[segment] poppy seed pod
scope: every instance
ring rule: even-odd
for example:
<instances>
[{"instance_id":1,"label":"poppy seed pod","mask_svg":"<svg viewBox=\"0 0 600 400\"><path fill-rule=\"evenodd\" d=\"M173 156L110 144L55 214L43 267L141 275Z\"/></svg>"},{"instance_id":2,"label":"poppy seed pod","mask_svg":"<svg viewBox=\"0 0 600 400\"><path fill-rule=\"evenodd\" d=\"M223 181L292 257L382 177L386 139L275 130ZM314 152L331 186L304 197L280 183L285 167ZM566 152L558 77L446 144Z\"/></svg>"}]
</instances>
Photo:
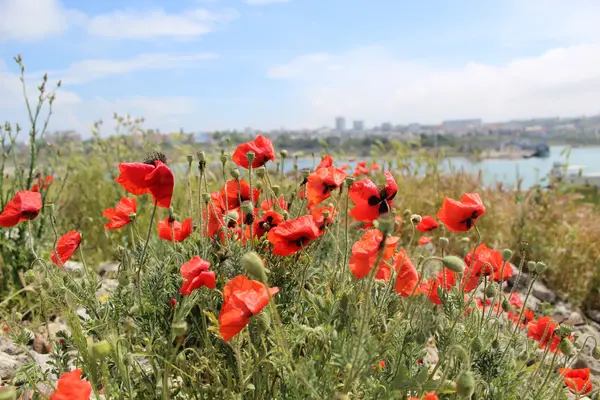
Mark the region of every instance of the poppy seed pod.
<instances>
[{"instance_id":1,"label":"poppy seed pod","mask_svg":"<svg viewBox=\"0 0 600 400\"><path fill-rule=\"evenodd\" d=\"M180 337L186 334L186 333L188 329L188 325L186 321L181 321L172 324L172 330L176 337Z\"/></svg>"},{"instance_id":2,"label":"poppy seed pod","mask_svg":"<svg viewBox=\"0 0 600 400\"><path fill-rule=\"evenodd\" d=\"M276 195L274 196L279 196L280 192L280 186L278 185L273 185L271 188L273 192Z\"/></svg>"},{"instance_id":3,"label":"poppy seed pod","mask_svg":"<svg viewBox=\"0 0 600 400\"><path fill-rule=\"evenodd\" d=\"M17 398L17 392L15 388L11 386L8 386L0 388L0 400L16 400Z\"/></svg>"},{"instance_id":4,"label":"poppy seed pod","mask_svg":"<svg viewBox=\"0 0 600 400\"><path fill-rule=\"evenodd\" d=\"M502 309L504 312L508 312L510 309L510 302L506 299L505 298L502 302Z\"/></svg>"},{"instance_id":5,"label":"poppy seed pod","mask_svg":"<svg viewBox=\"0 0 600 400\"><path fill-rule=\"evenodd\" d=\"M513 255L513 251L509 249L504 249L502 252L502 257L503 261L507 262L511 259Z\"/></svg>"},{"instance_id":6,"label":"poppy seed pod","mask_svg":"<svg viewBox=\"0 0 600 400\"><path fill-rule=\"evenodd\" d=\"M379 230L385 235L387 235L394 231L395 221L392 219L387 215L383 215L378 219L374 221L373 222L374 226Z\"/></svg>"},{"instance_id":7,"label":"poppy seed pod","mask_svg":"<svg viewBox=\"0 0 600 400\"><path fill-rule=\"evenodd\" d=\"M567 337L571 335L572 333L572 327L569 325L565 324L561 324L558 331L558 335L562 337Z\"/></svg>"},{"instance_id":8,"label":"poppy seed pod","mask_svg":"<svg viewBox=\"0 0 600 400\"><path fill-rule=\"evenodd\" d=\"M267 280L264 263L260 256L255 252L247 252L241 259L242 265L246 271L257 278L262 282L265 283Z\"/></svg>"},{"instance_id":9,"label":"poppy seed pod","mask_svg":"<svg viewBox=\"0 0 600 400\"><path fill-rule=\"evenodd\" d=\"M239 215L237 211L233 210L228 212L227 213L225 217L227 221L237 221L239 217Z\"/></svg>"},{"instance_id":10,"label":"poppy seed pod","mask_svg":"<svg viewBox=\"0 0 600 400\"><path fill-rule=\"evenodd\" d=\"M223 150L220 156L220 160L223 165L225 165L227 162L228 158L226 154L225 154Z\"/></svg>"},{"instance_id":11,"label":"poppy seed pod","mask_svg":"<svg viewBox=\"0 0 600 400\"><path fill-rule=\"evenodd\" d=\"M286 150L282 150L281 149L280 154L283 159L287 158L288 154L288 151Z\"/></svg>"},{"instance_id":12,"label":"poppy seed pod","mask_svg":"<svg viewBox=\"0 0 600 400\"><path fill-rule=\"evenodd\" d=\"M197 157L198 161L202 162L206 161L206 159L205 152L203 151L199 151L201 152L197 152Z\"/></svg>"},{"instance_id":13,"label":"poppy seed pod","mask_svg":"<svg viewBox=\"0 0 600 400\"><path fill-rule=\"evenodd\" d=\"M239 180L240 176L240 173L238 169L237 168L233 168L230 170L230 174L234 179Z\"/></svg>"},{"instance_id":14,"label":"poppy seed pod","mask_svg":"<svg viewBox=\"0 0 600 400\"><path fill-rule=\"evenodd\" d=\"M417 224L421 222L422 221L422 217L421 216L417 214L412 214L410 218L411 222L414 222L412 223Z\"/></svg>"},{"instance_id":15,"label":"poppy seed pod","mask_svg":"<svg viewBox=\"0 0 600 400\"><path fill-rule=\"evenodd\" d=\"M246 157L248 161L249 165L253 165L252 164L255 158L255 153L251 151L249 151L246 153Z\"/></svg>"},{"instance_id":16,"label":"poppy seed pod","mask_svg":"<svg viewBox=\"0 0 600 400\"><path fill-rule=\"evenodd\" d=\"M207 203L209 202L211 198L210 193L204 193L202 194L202 198L206 204Z\"/></svg>"},{"instance_id":17,"label":"poppy seed pod","mask_svg":"<svg viewBox=\"0 0 600 400\"><path fill-rule=\"evenodd\" d=\"M547 268L547 266L545 263L541 262L537 262L536 265L535 269L538 274L540 274L544 272Z\"/></svg>"},{"instance_id":18,"label":"poppy seed pod","mask_svg":"<svg viewBox=\"0 0 600 400\"><path fill-rule=\"evenodd\" d=\"M529 261L527 264L527 270L530 272L536 272L536 263L533 261Z\"/></svg>"},{"instance_id":19,"label":"poppy seed pod","mask_svg":"<svg viewBox=\"0 0 600 400\"><path fill-rule=\"evenodd\" d=\"M560 341L559 348L565 356L570 356L573 352L573 345L571 341L567 338L564 338Z\"/></svg>"},{"instance_id":20,"label":"poppy seed pod","mask_svg":"<svg viewBox=\"0 0 600 400\"><path fill-rule=\"evenodd\" d=\"M448 247L449 243L449 239L445 237L440 237L439 240L439 244L440 248L444 249Z\"/></svg>"},{"instance_id":21,"label":"poppy seed pod","mask_svg":"<svg viewBox=\"0 0 600 400\"><path fill-rule=\"evenodd\" d=\"M265 175L265 173L266 171L264 167L260 167L256 169L255 168L255 172L258 178L259 177L261 180Z\"/></svg>"},{"instance_id":22,"label":"poppy seed pod","mask_svg":"<svg viewBox=\"0 0 600 400\"><path fill-rule=\"evenodd\" d=\"M470 238L468 237L462 237L460 241L463 244L468 245L470 242Z\"/></svg>"},{"instance_id":23,"label":"poppy seed pod","mask_svg":"<svg viewBox=\"0 0 600 400\"><path fill-rule=\"evenodd\" d=\"M460 258L459 257L450 255L451 256L445 256L442 260L443 266L454 272L461 273L463 272L466 266L465 262Z\"/></svg>"},{"instance_id":24,"label":"poppy seed pod","mask_svg":"<svg viewBox=\"0 0 600 400\"><path fill-rule=\"evenodd\" d=\"M306 179L310 174L310 170L306 168L305 168L303 169L302 170L302 177Z\"/></svg>"},{"instance_id":25,"label":"poppy seed pod","mask_svg":"<svg viewBox=\"0 0 600 400\"><path fill-rule=\"evenodd\" d=\"M193 161L193 156L191 155L187 155L187 160L189 165L191 165Z\"/></svg>"},{"instance_id":26,"label":"poppy seed pod","mask_svg":"<svg viewBox=\"0 0 600 400\"><path fill-rule=\"evenodd\" d=\"M345 181L346 186L350 187L355 181L354 177L347 177L346 176Z\"/></svg>"},{"instance_id":27,"label":"poppy seed pod","mask_svg":"<svg viewBox=\"0 0 600 400\"><path fill-rule=\"evenodd\" d=\"M111 351L112 348L110 344L107 340L102 340L102 341L95 343L91 346L91 354L94 359L99 360L103 359L109 355Z\"/></svg>"},{"instance_id":28,"label":"poppy seed pod","mask_svg":"<svg viewBox=\"0 0 600 400\"><path fill-rule=\"evenodd\" d=\"M244 201L241 205L241 211L242 211L244 215L252 214L254 208L251 202L249 201Z\"/></svg>"},{"instance_id":29,"label":"poppy seed pod","mask_svg":"<svg viewBox=\"0 0 600 400\"><path fill-rule=\"evenodd\" d=\"M595 360L600 360L600 347L596 346L595 346L592 352L592 355Z\"/></svg>"},{"instance_id":30,"label":"poppy seed pod","mask_svg":"<svg viewBox=\"0 0 600 400\"><path fill-rule=\"evenodd\" d=\"M490 282L486 288L484 293L487 298L493 298L497 295L498 291L498 285L494 282Z\"/></svg>"},{"instance_id":31,"label":"poppy seed pod","mask_svg":"<svg viewBox=\"0 0 600 400\"><path fill-rule=\"evenodd\" d=\"M328 210L324 210L322 213L324 219L327 219L328 218L330 214Z\"/></svg>"},{"instance_id":32,"label":"poppy seed pod","mask_svg":"<svg viewBox=\"0 0 600 400\"><path fill-rule=\"evenodd\" d=\"M456 393L460 396L465 398L469 398L473 395L475 387L475 383L473 375L471 371L465 370L460 373L457 378L456 383Z\"/></svg>"}]
</instances>

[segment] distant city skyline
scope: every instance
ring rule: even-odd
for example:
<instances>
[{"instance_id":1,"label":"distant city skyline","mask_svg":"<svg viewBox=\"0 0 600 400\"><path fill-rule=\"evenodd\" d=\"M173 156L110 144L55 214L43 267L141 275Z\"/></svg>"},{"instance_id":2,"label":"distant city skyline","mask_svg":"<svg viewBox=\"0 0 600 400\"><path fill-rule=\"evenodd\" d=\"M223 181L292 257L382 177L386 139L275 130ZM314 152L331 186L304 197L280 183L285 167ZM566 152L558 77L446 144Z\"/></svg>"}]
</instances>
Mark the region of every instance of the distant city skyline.
<instances>
[{"instance_id":1,"label":"distant city skyline","mask_svg":"<svg viewBox=\"0 0 600 400\"><path fill-rule=\"evenodd\" d=\"M354 127L354 121L363 121L365 128L374 124L436 124L446 120L478 118L488 122L549 116L593 115L600 112L600 31L596 28L600 15L600 2L593 0L546 0L487 2L472 0L418 2L343 0L183 0L171 3L164 0L130 0L126 7L118 0L93 1L59 0L0 0L0 121L27 122L18 73L12 57L22 53L31 100L44 72L48 72L50 83L62 78L50 127L55 130L74 129L89 137L89 126L98 119L104 120L104 132L112 132L112 112L144 117L147 127L165 131L245 129L248 125L265 131L282 127L298 129L330 126L335 116L344 116L346 129Z\"/></svg>"}]
</instances>

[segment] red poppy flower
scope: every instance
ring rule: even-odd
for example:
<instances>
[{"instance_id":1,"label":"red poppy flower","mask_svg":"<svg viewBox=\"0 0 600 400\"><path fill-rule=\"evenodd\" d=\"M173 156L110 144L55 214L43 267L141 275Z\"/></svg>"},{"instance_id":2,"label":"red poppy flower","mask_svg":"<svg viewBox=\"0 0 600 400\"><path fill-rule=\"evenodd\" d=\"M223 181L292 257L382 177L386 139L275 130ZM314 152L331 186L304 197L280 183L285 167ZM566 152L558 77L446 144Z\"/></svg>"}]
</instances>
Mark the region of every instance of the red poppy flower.
<instances>
[{"instance_id":1,"label":"red poppy flower","mask_svg":"<svg viewBox=\"0 0 600 400\"><path fill-rule=\"evenodd\" d=\"M446 197L443 202L442 207L438 212L437 217L449 230L456 232L465 232L471 229L478 218L484 215L486 209L477 193L464 193L460 201L457 201Z\"/></svg>"},{"instance_id":2,"label":"red poppy flower","mask_svg":"<svg viewBox=\"0 0 600 400\"><path fill-rule=\"evenodd\" d=\"M50 175L46 176L42 181L41 175L38 174L38 182L34 183L31 188L32 193L33 192L39 192L41 187L42 191L47 190L49 186L53 183L54 183L54 178Z\"/></svg>"},{"instance_id":3,"label":"red poppy flower","mask_svg":"<svg viewBox=\"0 0 600 400\"><path fill-rule=\"evenodd\" d=\"M172 171L162 161L154 160L152 164L142 163L120 163L119 168L120 174L115 180L128 192L135 195L151 194L154 202L160 207L166 208L170 208L174 184L174 177Z\"/></svg>"},{"instance_id":4,"label":"red poppy flower","mask_svg":"<svg viewBox=\"0 0 600 400\"><path fill-rule=\"evenodd\" d=\"M400 232L402 229L403 225L403 221L402 217L398 216L395 216L394 221L395 219L395 230L396 232Z\"/></svg>"},{"instance_id":5,"label":"red poppy flower","mask_svg":"<svg viewBox=\"0 0 600 400\"><path fill-rule=\"evenodd\" d=\"M372 366L372 370L376 371L378 368L381 369L385 368L386 364L387 363L383 360L380 360L378 363Z\"/></svg>"},{"instance_id":6,"label":"red poppy flower","mask_svg":"<svg viewBox=\"0 0 600 400\"><path fill-rule=\"evenodd\" d=\"M379 165L375 163L373 163L371 167L372 172L373 171L376 171L380 169Z\"/></svg>"},{"instance_id":7,"label":"red poppy flower","mask_svg":"<svg viewBox=\"0 0 600 400\"><path fill-rule=\"evenodd\" d=\"M170 298L169 300L171 308L173 308L174 309L177 303L176 299L174 298Z\"/></svg>"},{"instance_id":8,"label":"red poppy flower","mask_svg":"<svg viewBox=\"0 0 600 400\"><path fill-rule=\"evenodd\" d=\"M57 266L62 266L73 254L78 248L82 240L81 235L78 231L71 231L61 237L58 241L56 246L56 250L52 250L51 259Z\"/></svg>"},{"instance_id":9,"label":"red poppy flower","mask_svg":"<svg viewBox=\"0 0 600 400\"><path fill-rule=\"evenodd\" d=\"M288 204L285 199L284 196L281 196L277 199L267 199L262 201L261 204L261 209L265 211L273 210L273 209L283 211L288 211Z\"/></svg>"},{"instance_id":10,"label":"red poppy flower","mask_svg":"<svg viewBox=\"0 0 600 400\"><path fill-rule=\"evenodd\" d=\"M522 308L524 304L523 301L520 296L517 292L514 292L510 295L509 300L510 304L515 307L515 308L520 309Z\"/></svg>"},{"instance_id":11,"label":"red poppy flower","mask_svg":"<svg viewBox=\"0 0 600 400\"><path fill-rule=\"evenodd\" d=\"M355 278L360 279L366 277L371 271L377 261L380 245L383 239L383 234L378 230L372 229L365 232L360 240L353 244L352 249L352 253L349 263L349 267ZM385 262L393 256L396 246L399 241L398 237L391 236L386 239L385 246L381 260L375 275L375 279L388 281L391 275L391 271L389 266Z\"/></svg>"},{"instance_id":12,"label":"red poppy flower","mask_svg":"<svg viewBox=\"0 0 600 400\"><path fill-rule=\"evenodd\" d=\"M565 385L569 387L570 391L575 394L589 394L592 390L592 381L590 381L590 368L575 369L559 368L559 374L563 375L564 379Z\"/></svg>"},{"instance_id":13,"label":"red poppy flower","mask_svg":"<svg viewBox=\"0 0 600 400\"><path fill-rule=\"evenodd\" d=\"M367 163L366 161L361 161L357 162L357 167L366 167Z\"/></svg>"},{"instance_id":14,"label":"red poppy flower","mask_svg":"<svg viewBox=\"0 0 600 400\"><path fill-rule=\"evenodd\" d=\"M108 208L103 211L103 216L111 220L105 225L105 229L116 229L121 228L129 224L132 220L131 216L136 213L136 198L123 197L118 203L115 208Z\"/></svg>"},{"instance_id":15,"label":"red poppy flower","mask_svg":"<svg viewBox=\"0 0 600 400\"><path fill-rule=\"evenodd\" d=\"M356 182L350 187L349 192L350 199L355 203L355 207L350 211L350 215L359 221L366 222L371 222L378 218L381 214L387 213L392 208L393 200L397 193L398 187L392 174L386 170L385 175L387 184L381 187L377 187L371 180L367 179Z\"/></svg>"},{"instance_id":16,"label":"red poppy flower","mask_svg":"<svg viewBox=\"0 0 600 400\"><path fill-rule=\"evenodd\" d=\"M492 275L490 279L497 281L506 281L514 275L514 270L503 260L502 255L499 251L488 248L484 242L465 256L465 262L467 266L465 273L465 287L464 289L467 293L477 287L482 276L488 276Z\"/></svg>"},{"instance_id":17,"label":"red poppy flower","mask_svg":"<svg viewBox=\"0 0 600 400\"><path fill-rule=\"evenodd\" d=\"M253 224L253 235L259 238L272 229L278 226L284 222L284 217L280 214L272 210L269 210L263 214L260 218L256 219Z\"/></svg>"},{"instance_id":18,"label":"red poppy flower","mask_svg":"<svg viewBox=\"0 0 600 400\"><path fill-rule=\"evenodd\" d=\"M27 191L20 191L8 202L7 202L3 211L0 215L0 227L11 227L16 225L20 222L34 219L38 216L42 206L41 194L37 192Z\"/></svg>"},{"instance_id":19,"label":"red poppy flower","mask_svg":"<svg viewBox=\"0 0 600 400\"><path fill-rule=\"evenodd\" d=\"M296 253L309 244L313 240L320 236L320 232L311 215L305 215L295 219L286 221L279 225L275 228L270 230L268 234L268 240L274 245L272 253L281 256L287 256Z\"/></svg>"},{"instance_id":20,"label":"red poppy flower","mask_svg":"<svg viewBox=\"0 0 600 400\"><path fill-rule=\"evenodd\" d=\"M430 243L431 242L431 238L426 236L423 236L419 238L418 243L420 246L424 246Z\"/></svg>"},{"instance_id":21,"label":"red poppy flower","mask_svg":"<svg viewBox=\"0 0 600 400\"><path fill-rule=\"evenodd\" d=\"M438 293L438 287L441 287L443 290L448 291L455 285L456 281L456 273L445 268L438 273L436 277L432 278L428 281L421 284L421 291L426 294L430 301L437 305L441 305L441 300Z\"/></svg>"},{"instance_id":22,"label":"red poppy flower","mask_svg":"<svg viewBox=\"0 0 600 400\"><path fill-rule=\"evenodd\" d=\"M366 175L370 172L368 168L360 166L357 166L354 171L353 174L354 177L357 177L362 175Z\"/></svg>"},{"instance_id":23,"label":"red poppy flower","mask_svg":"<svg viewBox=\"0 0 600 400\"><path fill-rule=\"evenodd\" d=\"M509 311L507 314L507 318L513 322L513 323L518 324L521 329L524 329L529 323L535 319L535 313L530 309L525 309L522 316L519 322L520 310L513 312Z\"/></svg>"},{"instance_id":24,"label":"red poppy flower","mask_svg":"<svg viewBox=\"0 0 600 400\"><path fill-rule=\"evenodd\" d=\"M313 218L315 223L321 232L324 230L326 226L333 224L336 212L335 208L326 206L323 206L315 208L311 211L311 215ZM327 212L328 214L327 218L325 218L324 213Z\"/></svg>"},{"instance_id":25,"label":"red poppy flower","mask_svg":"<svg viewBox=\"0 0 600 400\"><path fill-rule=\"evenodd\" d=\"M219 321L219 331L224 341L226 342L239 333L249 322L251 316L258 314L268 303L271 297L280 291L277 287L272 288L268 288L261 282L249 279L242 275L235 277L226 284L223 290L224 301L220 312Z\"/></svg>"},{"instance_id":26,"label":"red poppy flower","mask_svg":"<svg viewBox=\"0 0 600 400\"><path fill-rule=\"evenodd\" d=\"M414 293L419 280L419 275L414 265L405 250L406 249L402 249L394 255L393 263L395 270L397 273L396 281L393 289L402 297L407 297Z\"/></svg>"},{"instance_id":27,"label":"red poppy flower","mask_svg":"<svg viewBox=\"0 0 600 400\"><path fill-rule=\"evenodd\" d=\"M539 319L537 321L533 321L528 324L528 336L538 342L541 349L544 349L549 346L551 351L555 352L558 347L560 340L560 336L555 335L555 331L558 326L556 322L552 321L550 317L546 316Z\"/></svg>"},{"instance_id":28,"label":"red poppy flower","mask_svg":"<svg viewBox=\"0 0 600 400\"><path fill-rule=\"evenodd\" d=\"M232 161L239 166L248 169L249 165L247 157L247 152L254 152L255 156L252 162L252 168L257 168L266 164L269 160L274 162L275 158L275 154L272 142L270 139L259 135L253 141L241 144L236 149L232 156Z\"/></svg>"},{"instance_id":29,"label":"red poppy flower","mask_svg":"<svg viewBox=\"0 0 600 400\"><path fill-rule=\"evenodd\" d=\"M423 398L422 400L439 400L439 399L435 393L434 391L427 393ZM410 397L409 400L419 400L419 399L414 397Z\"/></svg>"},{"instance_id":30,"label":"red poppy flower","mask_svg":"<svg viewBox=\"0 0 600 400\"><path fill-rule=\"evenodd\" d=\"M176 221L170 217L168 217L159 222L157 227L158 233L159 238L169 241L173 241L180 242L184 240L191 234L192 230L192 222L191 218L186 219L183 223Z\"/></svg>"},{"instance_id":31,"label":"red poppy flower","mask_svg":"<svg viewBox=\"0 0 600 400\"><path fill-rule=\"evenodd\" d=\"M315 172L309 175L307 179L306 194L309 206L321 203L324 200L330 197L332 191L340 187L340 185L344 182L346 175L343 171L332 166L319 169Z\"/></svg>"},{"instance_id":32,"label":"red poppy flower","mask_svg":"<svg viewBox=\"0 0 600 400\"><path fill-rule=\"evenodd\" d=\"M250 187L249 183L243 180L230 179L222 188L220 194L223 209L232 210L240 207L243 202L250 201L254 204L257 202L260 196L260 191L256 188L252 188L252 200L250 197Z\"/></svg>"},{"instance_id":33,"label":"red poppy flower","mask_svg":"<svg viewBox=\"0 0 600 400\"><path fill-rule=\"evenodd\" d=\"M204 260L198 256L194 256L191 260L183 264L180 269L180 273L185 280L184 281L180 289L180 293L187 297L195 290L205 286L210 289L214 289L216 286L216 277L214 271L208 271L210 264L209 262Z\"/></svg>"},{"instance_id":34,"label":"red poppy flower","mask_svg":"<svg viewBox=\"0 0 600 400\"><path fill-rule=\"evenodd\" d=\"M421 232L429 232L439 227L439 225L435 219L433 217L426 215L427 216L423 216L421 222L417 223L416 229Z\"/></svg>"},{"instance_id":35,"label":"red poppy flower","mask_svg":"<svg viewBox=\"0 0 600 400\"><path fill-rule=\"evenodd\" d=\"M76 369L70 372L65 373L60 377L57 383L57 389L54 393L50 395L49 400L89 400L92 390L91 384L87 380L81 379L82 371L81 369Z\"/></svg>"},{"instance_id":36,"label":"red poppy flower","mask_svg":"<svg viewBox=\"0 0 600 400\"><path fill-rule=\"evenodd\" d=\"M350 169L350 166L347 164L342 164L342 167L341 165L340 169L345 172L346 171Z\"/></svg>"},{"instance_id":37,"label":"red poppy flower","mask_svg":"<svg viewBox=\"0 0 600 400\"><path fill-rule=\"evenodd\" d=\"M331 167L333 164L333 158L329 155L325 155L320 162L316 169L317 170L324 168Z\"/></svg>"}]
</instances>

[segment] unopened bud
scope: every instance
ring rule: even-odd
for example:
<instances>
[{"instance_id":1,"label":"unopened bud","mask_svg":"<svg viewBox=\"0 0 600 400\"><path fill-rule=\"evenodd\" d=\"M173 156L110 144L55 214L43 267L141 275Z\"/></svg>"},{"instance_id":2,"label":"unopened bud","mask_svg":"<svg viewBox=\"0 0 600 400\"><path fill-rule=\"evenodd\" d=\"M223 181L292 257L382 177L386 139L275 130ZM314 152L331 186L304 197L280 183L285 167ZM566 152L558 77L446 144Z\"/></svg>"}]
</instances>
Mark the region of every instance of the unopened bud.
<instances>
[{"instance_id":1,"label":"unopened bud","mask_svg":"<svg viewBox=\"0 0 600 400\"><path fill-rule=\"evenodd\" d=\"M276 195L274 196L279 196L280 192L280 186L278 185L273 185L271 188L273 192Z\"/></svg>"},{"instance_id":2,"label":"unopened bud","mask_svg":"<svg viewBox=\"0 0 600 400\"><path fill-rule=\"evenodd\" d=\"M498 339L494 339L491 344L493 349L497 350L498 348L499 350L500 344L500 343Z\"/></svg>"},{"instance_id":3,"label":"unopened bud","mask_svg":"<svg viewBox=\"0 0 600 400\"><path fill-rule=\"evenodd\" d=\"M220 156L220 160L223 165L225 165L226 164L228 159L227 155L223 152Z\"/></svg>"},{"instance_id":4,"label":"unopened bud","mask_svg":"<svg viewBox=\"0 0 600 400\"><path fill-rule=\"evenodd\" d=\"M449 243L449 239L446 237L440 237L439 240L439 244L440 248L444 249L448 247Z\"/></svg>"},{"instance_id":5,"label":"unopened bud","mask_svg":"<svg viewBox=\"0 0 600 400\"><path fill-rule=\"evenodd\" d=\"M238 211L232 210L226 213L225 219L231 221L237 221L239 217Z\"/></svg>"},{"instance_id":6,"label":"unopened bud","mask_svg":"<svg viewBox=\"0 0 600 400\"><path fill-rule=\"evenodd\" d=\"M186 362L186 356L185 352L181 351L176 357L176 360L178 364L182 364Z\"/></svg>"},{"instance_id":7,"label":"unopened bud","mask_svg":"<svg viewBox=\"0 0 600 400\"><path fill-rule=\"evenodd\" d=\"M251 151L250 151L246 153L246 157L248 161L250 166L251 166L253 161L255 158L255 153Z\"/></svg>"},{"instance_id":8,"label":"unopened bud","mask_svg":"<svg viewBox=\"0 0 600 400\"><path fill-rule=\"evenodd\" d=\"M510 302L506 299L505 298L502 302L502 309L504 312L508 312L510 309Z\"/></svg>"},{"instance_id":9,"label":"unopened bud","mask_svg":"<svg viewBox=\"0 0 600 400\"><path fill-rule=\"evenodd\" d=\"M233 168L230 170L230 174L234 179L238 180L240 177L240 173L238 169L237 168Z\"/></svg>"},{"instance_id":10,"label":"unopened bud","mask_svg":"<svg viewBox=\"0 0 600 400\"><path fill-rule=\"evenodd\" d=\"M193 156L191 155L187 155L187 159L188 163L189 164L191 165L193 161Z\"/></svg>"},{"instance_id":11,"label":"unopened bud","mask_svg":"<svg viewBox=\"0 0 600 400\"><path fill-rule=\"evenodd\" d=\"M16 389L12 386L7 386L0 388L0 400L16 400L17 398L17 393Z\"/></svg>"},{"instance_id":12,"label":"unopened bud","mask_svg":"<svg viewBox=\"0 0 600 400\"><path fill-rule=\"evenodd\" d=\"M180 337L186 334L186 333L188 329L188 325L186 321L179 321L181 322L176 322L172 324L172 330L176 337Z\"/></svg>"},{"instance_id":13,"label":"unopened bud","mask_svg":"<svg viewBox=\"0 0 600 400\"><path fill-rule=\"evenodd\" d=\"M409 209L405 209L403 212L404 217L408 218L409 217L412 215L412 211Z\"/></svg>"},{"instance_id":14,"label":"unopened bud","mask_svg":"<svg viewBox=\"0 0 600 400\"><path fill-rule=\"evenodd\" d=\"M469 398L473 395L475 388L475 384L473 375L471 371L466 370L461 372L457 378L456 383L456 393L460 396L465 398Z\"/></svg>"},{"instance_id":15,"label":"unopened bud","mask_svg":"<svg viewBox=\"0 0 600 400\"><path fill-rule=\"evenodd\" d=\"M23 314L19 312L16 312L15 315L15 320L17 321L21 321L23 318Z\"/></svg>"},{"instance_id":16,"label":"unopened bud","mask_svg":"<svg viewBox=\"0 0 600 400\"><path fill-rule=\"evenodd\" d=\"M384 235L384 236L390 234L394 229L394 220L388 215L386 214L381 216L375 221L374 222L374 226L381 231ZM375 226L375 222L377 222L377 226Z\"/></svg>"},{"instance_id":17,"label":"unopened bud","mask_svg":"<svg viewBox=\"0 0 600 400\"><path fill-rule=\"evenodd\" d=\"M198 161L203 162L206 160L205 152L203 151L201 151L197 153L197 157Z\"/></svg>"},{"instance_id":18,"label":"unopened bud","mask_svg":"<svg viewBox=\"0 0 600 400\"><path fill-rule=\"evenodd\" d=\"M572 333L572 328L570 325L566 324L561 324L558 331L558 335L561 337L567 337L571 335Z\"/></svg>"},{"instance_id":19,"label":"unopened bud","mask_svg":"<svg viewBox=\"0 0 600 400\"><path fill-rule=\"evenodd\" d=\"M498 285L494 282L490 282L486 288L484 293L487 298L493 298L497 295L498 291Z\"/></svg>"},{"instance_id":20,"label":"unopened bud","mask_svg":"<svg viewBox=\"0 0 600 400\"><path fill-rule=\"evenodd\" d=\"M600 347L596 346L595 346L592 352L592 355L595 360L600 360Z\"/></svg>"},{"instance_id":21,"label":"unopened bud","mask_svg":"<svg viewBox=\"0 0 600 400\"><path fill-rule=\"evenodd\" d=\"M120 286L124 286L128 285L130 281L128 276L126 272L122 271L121 273L120 271L118 278L118 282Z\"/></svg>"},{"instance_id":22,"label":"unopened bud","mask_svg":"<svg viewBox=\"0 0 600 400\"><path fill-rule=\"evenodd\" d=\"M266 171L264 167L260 167L256 169L255 168L255 172L258 178L259 177L261 180L265 175L265 173Z\"/></svg>"},{"instance_id":23,"label":"unopened bud","mask_svg":"<svg viewBox=\"0 0 600 400\"><path fill-rule=\"evenodd\" d=\"M460 240L461 243L466 245L470 243L470 238L468 237L462 237Z\"/></svg>"},{"instance_id":24,"label":"unopened bud","mask_svg":"<svg viewBox=\"0 0 600 400\"><path fill-rule=\"evenodd\" d=\"M242 265L246 271L264 283L268 280L265 273L265 266L263 261L259 255L255 252L247 252L241 259Z\"/></svg>"},{"instance_id":25,"label":"unopened bud","mask_svg":"<svg viewBox=\"0 0 600 400\"><path fill-rule=\"evenodd\" d=\"M110 343L106 340L102 340L102 341L95 343L91 346L91 354L94 359L99 360L103 359L109 355L111 351L111 347Z\"/></svg>"},{"instance_id":26,"label":"unopened bud","mask_svg":"<svg viewBox=\"0 0 600 400\"><path fill-rule=\"evenodd\" d=\"M471 344L471 348L473 352L477 353L481 351L483 347L483 344L480 338L479 337L475 337L472 341Z\"/></svg>"},{"instance_id":27,"label":"unopened bud","mask_svg":"<svg viewBox=\"0 0 600 400\"><path fill-rule=\"evenodd\" d=\"M502 257L503 261L507 262L510 261L513 255L513 251L509 249L504 249L502 252Z\"/></svg>"},{"instance_id":28,"label":"unopened bud","mask_svg":"<svg viewBox=\"0 0 600 400\"><path fill-rule=\"evenodd\" d=\"M451 255L449 256L445 256L442 260L443 266L454 272L461 273L463 272L466 266L465 262L460 258L456 256Z\"/></svg>"},{"instance_id":29,"label":"unopened bud","mask_svg":"<svg viewBox=\"0 0 600 400\"><path fill-rule=\"evenodd\" d=\"M573 352L573 345L571 341L567 338L563 338L560 342L559 347L560 351L567 356L570 356Z\"/></svg>"},{"instance_id":30,"label":"unopened bud","mask_svg":"<svg viewBox=\"0 0 600 400\"><path fill-rule=\"evenodd\" d=\"M414 222L412 223L417 224L421 222L422 221L422 217L420 215L416 214L412 214L410 218L411 222Z\"/></svg>"},{"instance_id":31,"label":"unopened bud","mask_svg":"<svg viewBox=\"0 0 600 400\"><path fill-rule=\"evenodd\" d=\"M285 150L281 150L280 154L283 159L287 158L288 154L288 151L284 149Z\"/></svg>"},{"instance_id":32,"label":"unopened bud","mask_svg":"<svg viewBox=\"0 0 600 400\"><path fill-rule=\"evenodd\" d=\"M251 202L249 201L244 201L241 205L241 211L243 212L243 216L244 215L252 214L254 208Z\"/></svg>"},{"instance_id":33,"label":"unopened bud","mask_svg":"<svg viewBox=\"0 0 600 400\"><path fill-rule=\"evenodd\" d=\"M535 269L538 274L542 274L547 268L547 266L545 263L541 262L537 262L536 265Z\"/></svg>"},{"instance_id":34,"label":"unopened bud","mask_svg":"<svg viewBox=\"0 0 600 400\"><path fill-rule=\"evenodd\" d=\"M210 193L203 193L202 196L203 201L206 203L208 203L209 202L211 198Z\"/></svg>"}]
</instances>

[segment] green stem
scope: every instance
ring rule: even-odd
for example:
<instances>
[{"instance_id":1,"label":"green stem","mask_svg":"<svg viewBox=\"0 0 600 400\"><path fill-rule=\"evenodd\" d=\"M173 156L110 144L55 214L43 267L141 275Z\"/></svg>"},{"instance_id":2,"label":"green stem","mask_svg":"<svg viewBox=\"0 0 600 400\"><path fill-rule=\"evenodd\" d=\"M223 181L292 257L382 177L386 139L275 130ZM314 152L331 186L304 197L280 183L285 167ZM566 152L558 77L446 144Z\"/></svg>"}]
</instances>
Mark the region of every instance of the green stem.
<instances>
[{"instance_id":1,"label":"green stem","mask_svg":"<svg viewBox=\"0 0 600 400\"><path fill-rule=\"evenodd\" d=\"M137 295L140 308L144 308L143 307L141 296L141 272L143 267L148 246L150 239L151 232L154 219L157 208L157 202L155 202L151 216L145 242L142 253L140 258L139 267L137 271L136 284L137 282Z\"/></svg>"}]
</instances>

